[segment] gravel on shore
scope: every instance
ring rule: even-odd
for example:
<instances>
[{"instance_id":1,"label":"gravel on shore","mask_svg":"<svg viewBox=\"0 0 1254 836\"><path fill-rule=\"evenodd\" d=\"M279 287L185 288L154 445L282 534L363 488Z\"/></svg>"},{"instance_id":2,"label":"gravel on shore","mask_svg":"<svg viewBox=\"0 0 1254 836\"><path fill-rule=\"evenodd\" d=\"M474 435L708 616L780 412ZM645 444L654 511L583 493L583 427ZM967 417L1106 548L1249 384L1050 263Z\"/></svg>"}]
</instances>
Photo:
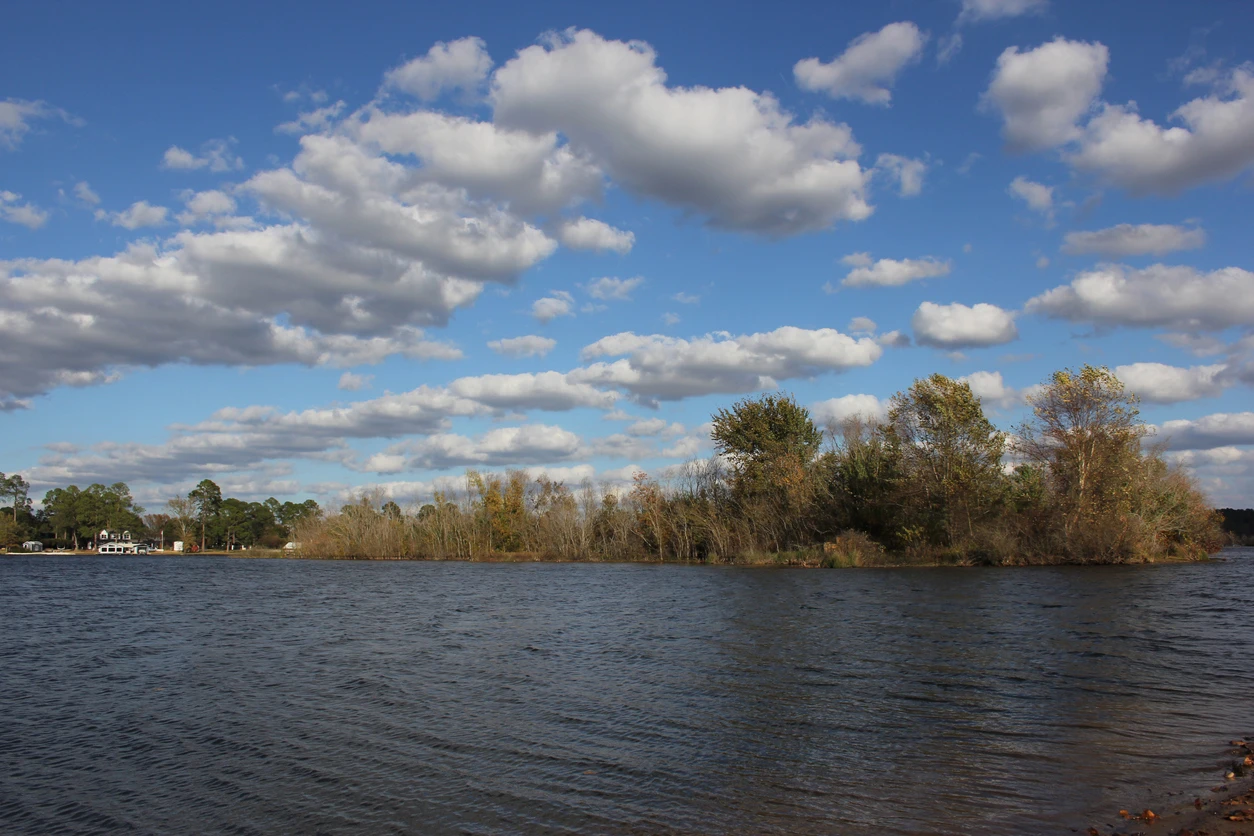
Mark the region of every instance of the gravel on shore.
<instances>
[{"instance_id":1,"label":"gravel on shore","mask_svg":"<svg viewBox=\"0 0 1254 836\"><path fill-rule=\"evenodd\" d=\"M1088 836L1254 836L1254 734L1245 738L1231 741L1230 760L1223 765L1215 783L1197 793L1193 800L1183 804L1173 803L1157 810L1150 809L1137 811L1122 810L1114 813L1115 823L1091 826L1084 832Z\"/></svg>"}]
</instances>

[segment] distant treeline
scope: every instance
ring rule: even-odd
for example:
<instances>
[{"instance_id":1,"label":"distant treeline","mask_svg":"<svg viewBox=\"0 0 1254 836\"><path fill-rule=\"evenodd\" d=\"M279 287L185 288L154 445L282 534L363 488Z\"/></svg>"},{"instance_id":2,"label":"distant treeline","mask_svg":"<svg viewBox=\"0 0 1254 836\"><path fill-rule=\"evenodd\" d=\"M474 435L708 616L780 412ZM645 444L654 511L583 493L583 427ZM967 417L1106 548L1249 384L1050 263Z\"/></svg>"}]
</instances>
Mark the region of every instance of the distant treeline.
<instances>
[{"instance_id":1,"label":"distant treeline","mask_svg":"<svg viewBox=\"0 0 1254 836\"><path fill-rule=\"evenodd\" d=\"M121 481L108 486L94 483L83 490L74 485L47 491L40 508L35 509L29 495L29 486L21 476L6 477L0 472L0 496L10 499L11 506L0 511L0 546L16 546L27 540L37 540L48 546L78 549L96 541L101 531L130 532L132 540L171 544L179 539L198 548L228 548L234 546L259 546L279 548L289 540L291 527L302 519L322 514L318 504L310 499L303 503L281 502L272 497L260 503L222 496L219 486L207 478L185 497L177 496L167 503L165 512L148 513L135 503L128 486Z\"/></svg>"},{"instance_id":2,"label":"distant treeline","mask_svg":"<svg viewBox=\"0 0 1254 836\"><path fill-rule=\"evenodd\" d=\"M1237 509L1226 508L1218 510L1223 518L1223 528L1235 543L1246 545L1254 545L1254 509Z\"/></svg>"},{"instance_id":3,"label":"distant treeline","mask_svg":"<svg viewBox=\"0 0 1254 836\"><path fill-rule=\"evenodd\" d=\"M994 428L967 383L936 374L893 396L884 421L850 420L823 433L793 397L771 394L742 401L713 415L712 436L718 457L690 465L663 484L641 473L629 490L585 483L575 488L515 471L496 475L468 472L464 492L445 492L410 513L370 492L328 517L309 516L293 526L304 556L338 558L645 560L711 562L768 562L816 565L1108 563L1201 558L1222 546L1221 516L1211 508L1186 471L1167 465L1157 450L1144 444L1148 429L1139 416L1136 400L1110 371L1089 366L1056 372L1030 400L1031 416L1009 434Z\"/></svg>"}]
</instances>

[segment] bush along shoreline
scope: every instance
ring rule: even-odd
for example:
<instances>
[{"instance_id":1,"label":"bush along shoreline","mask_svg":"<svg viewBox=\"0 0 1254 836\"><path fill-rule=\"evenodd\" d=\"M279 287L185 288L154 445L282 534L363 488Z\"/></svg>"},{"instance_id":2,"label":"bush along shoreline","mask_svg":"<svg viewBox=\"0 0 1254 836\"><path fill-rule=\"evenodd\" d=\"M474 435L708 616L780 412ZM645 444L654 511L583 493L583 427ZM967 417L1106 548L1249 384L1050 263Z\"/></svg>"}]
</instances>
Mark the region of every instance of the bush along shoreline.
<instances>
[{"instance_id":1,"label":"bush along shoreline","mask_svg":"<svg viewBox=\"0 0 1254 836\"><path fill-rule=\"evenodd\" d=\"M433 501L407 512L378 493L365 493L335 514L306 516L293 526L297 557L342 559L637 561L822 566L1105 564L1204 559L1225 544L1220 517L1185 470L1169 465L1150 441L1134 395L1105 367L1057 371L1029 399L1029 417L1008 433L993 426L968 384L935 373L894 396L882 420L853 419L821 431L790 395L770 394L743 400L714 414L711 434L718 456L681 467L663 483L639 473L630 488L610 489L587 483L574 487L515 471L498 474L467 473L464 492L436 492Z\"/></svg>"}]
</instances>

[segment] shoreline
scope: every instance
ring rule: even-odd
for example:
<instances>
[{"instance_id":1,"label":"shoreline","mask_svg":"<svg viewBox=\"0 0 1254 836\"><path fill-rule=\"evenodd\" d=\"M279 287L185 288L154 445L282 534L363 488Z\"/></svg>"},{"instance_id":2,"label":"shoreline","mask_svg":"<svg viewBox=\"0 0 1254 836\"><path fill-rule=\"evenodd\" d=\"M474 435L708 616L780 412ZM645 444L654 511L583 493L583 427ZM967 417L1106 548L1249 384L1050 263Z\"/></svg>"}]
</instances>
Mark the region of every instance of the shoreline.
<instances>
[{"instance_id":1,"label":"shoreline","mask_svg":"<svg viewBox=\"0 0 1254 836\"><path fill-rule=\"evenodd\" d=\"M377 563L485 563L506 564L543 563L573 565L667 565L705 567L837 569L892 569L915 568L955 569L972 568L1031 568L1069 566L1131 566L1176 565L1223 562L1229 560L1221 552L1195 557L1174 556L1151 559L1108 562L1057 560L1003 563L983 563L910 558L906 556L884 555L872 561L833 561L824 558L821 552L788 552L742 556L727 560L712 561L641 559L573 559L547 556L529 552L501 552L466 558L447 558L414 556L392 557L353 557L287 553L280 549L241 549L232 551L208 549L202 552L150 552L144 555L102 555L94 551L7 552L0 557L98 557L124 560L137 557L181 559L207 557L227 557L235 559L261 559Z\"/></svg>"},{"instance_id":2,"label":"shoreline","mask_svg":"<svg viewBox=\"0 0 1254 836\"><path fill-rule=\"evenodd\" d=\"M1208 787L1184 795L1194 795L1192 800L1164 804L1158 810L1150 809L1138 811L1121 810L1115 812L1116 821L1072 830L1092 836L1195 836L1254 836L1254 733L1243 738L1231 740L1228 750L1230 764L1221 766L1216 781Z\"/></svg>"}]
</instances>

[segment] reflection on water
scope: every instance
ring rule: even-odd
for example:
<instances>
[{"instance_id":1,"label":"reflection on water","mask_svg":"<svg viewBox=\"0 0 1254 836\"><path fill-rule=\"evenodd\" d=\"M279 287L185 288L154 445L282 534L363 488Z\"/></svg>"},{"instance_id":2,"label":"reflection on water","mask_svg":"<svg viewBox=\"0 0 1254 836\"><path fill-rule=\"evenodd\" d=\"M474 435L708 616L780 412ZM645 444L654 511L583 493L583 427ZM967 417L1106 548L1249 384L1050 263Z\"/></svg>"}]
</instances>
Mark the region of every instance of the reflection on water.
<instances>
[{"instance_id":1,"label":"reflection on water","mask_svg":"<svg viewBox=\"0 0 1254 836\"><path fill-rule=\"evenodd\" d=\"M1231 736L1254 731L1254 636L1249 625L1249 590L1254 589L1254 550L1231 550L1228 562L1183 566L952 570L778 570L634 565L353 563L174 558L16 557L0 561L0 825L3 832L466 833L1054 833L1111 819L1111 812L1207 785Z\"/></svg>"}]
</instances>

